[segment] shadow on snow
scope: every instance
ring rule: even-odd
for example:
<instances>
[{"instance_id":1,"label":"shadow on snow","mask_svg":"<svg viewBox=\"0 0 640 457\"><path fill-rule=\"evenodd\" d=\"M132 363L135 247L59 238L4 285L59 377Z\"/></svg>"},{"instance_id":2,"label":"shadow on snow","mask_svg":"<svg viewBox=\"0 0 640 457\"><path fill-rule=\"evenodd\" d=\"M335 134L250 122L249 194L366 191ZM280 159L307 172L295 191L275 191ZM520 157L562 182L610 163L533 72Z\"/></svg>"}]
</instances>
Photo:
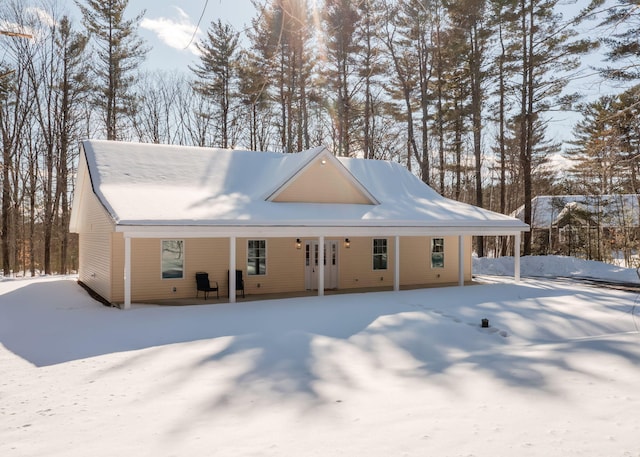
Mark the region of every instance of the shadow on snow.
<instances>
[{"instance_id":1,"label":"shadow on snow","mask_svg":"<svg viewBox=\"0 0 640 457\"><path fill-rule=\"evenodd\" d=\"M462 364L489 374L508 385L553 391L543 369L550 366L572 371L571 355L584 351L602 352L632 360L637 357L637 344L631 346L621 340L602 338L613 333L633 332L632 295L603 290L546 285L542 282L518 285L508 284L302 298L229 304L176 307L145 306L123 311L104 307L93 300L71 279L30 284L0 296L0 343L17 355L39 367L108 354L179 343L223 338L201 357L179 373L167 366L167 376L158 383L180 383L196 371L231 362L237 357L244 356L250 361L229 375L227 391L218 392L204 408L223 406L244 389L259 389L285 401L289 398L303 396L312 404L330 401L318 389L318 384L328 380L346 385L353 384L350 363L362 360L378 369L409 377L430 377L448 374L451 369ZM115 370L135 367L137 361L147 357L162 357L162 351L146 352L127 357ZM568 296L580 298L589 312L562 305ZM541 352L522 348L538 348L546 344L557 345L555 350ZM480 327L481 318L489 318L492 326L487 330ZM355 358L344 357L345 350Z\"/></svg>"}]
</instances>

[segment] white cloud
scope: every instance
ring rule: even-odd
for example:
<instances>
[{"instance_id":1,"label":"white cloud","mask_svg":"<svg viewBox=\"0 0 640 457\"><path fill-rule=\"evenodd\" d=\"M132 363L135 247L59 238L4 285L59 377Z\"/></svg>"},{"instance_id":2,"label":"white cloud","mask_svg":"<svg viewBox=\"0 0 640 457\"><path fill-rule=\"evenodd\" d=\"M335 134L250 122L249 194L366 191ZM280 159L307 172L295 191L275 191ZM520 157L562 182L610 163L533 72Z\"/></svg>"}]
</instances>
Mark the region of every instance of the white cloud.
<instances>
[{"instance_id":1,"label":"white cloud","mask_svg":"<svg viewBox=\"0 0 640 457\"><path fill-rule=\"evenodd\" d=\"M17 23L0 20L0 29L10 32L27 35L34 41L40 41L46 37L48 29L53 27L58 24L51 15L41 8L30 7L23 10L25 23L21 25Z\"/></svg>"},{"instance_id":2,"label":"white cloud","mask_svg":"<svg viewBox=\"0 0 640 457\"><path fill-rule=\"evenodd\" d=\"M36 18L42 24L46 26L51 27L57 25L57 21L46 11L40 8L35 7L31 7L24 10L26 13L31 15Z\"/></svg>"},{"instance_id":3,"label":"white cloud","mask_svg":"<svg viewBox=\"0 0 640 457\"><path fill-rule=\"evenodd\" d=\"M182 50L186 48L195 55L200 55L195 45L198 37L202 35L202 31L192 23L190 18L186 12L178 7L173 7L177 10L178 18L172 18L160 17L155 19L149 18L145 18L141 21L140 26L155 33L160 40L167 45L173 48ZM194 38L194 29L196 31Z\"/></svg>"}]
</instances>

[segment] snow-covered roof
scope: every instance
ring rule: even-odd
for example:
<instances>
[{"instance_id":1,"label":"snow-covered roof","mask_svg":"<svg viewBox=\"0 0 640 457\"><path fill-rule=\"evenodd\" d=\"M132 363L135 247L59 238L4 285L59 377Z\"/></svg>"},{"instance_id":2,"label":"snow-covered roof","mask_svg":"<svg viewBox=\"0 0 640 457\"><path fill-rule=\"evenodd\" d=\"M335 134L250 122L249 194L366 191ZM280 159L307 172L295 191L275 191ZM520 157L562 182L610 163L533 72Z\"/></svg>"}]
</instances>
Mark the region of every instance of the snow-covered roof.
<instances>
[{"instance_id":1,"label":"snow-covered roof","mask_svg":"<svg viewBox=\"0 0 640 457\"><path fill-rule=\"evenodd\" d=\"M532 199L532 228L548 228L557 225L560 220L570 212L578 210L583 214L588 213L592 214L594 220L598 219L602 226L608 227L637 226L640 221L638 194L619 194L617 195L572 195L550 196L538 196ZM512 215L524 221L524 206L520 206Z\"/></svg>"},{"instance_id":2,"label":"snow-covered roof","mask_svg":"<svg viewBox=\"0 0 640 457\"><path fill-rule=\"evenodd\" d=\"M118 227L185 226L214 227L276 227L443 227L484 232L518 232L529 228L517 219L442 197L399 164L385 161L333 157L322 147L292 154L91 140L82 143L93 191ZM311 162L323 157L331 162L368 196L373 204L314 203L270 201L272 196Z\"/></svg>"}]
</instances>

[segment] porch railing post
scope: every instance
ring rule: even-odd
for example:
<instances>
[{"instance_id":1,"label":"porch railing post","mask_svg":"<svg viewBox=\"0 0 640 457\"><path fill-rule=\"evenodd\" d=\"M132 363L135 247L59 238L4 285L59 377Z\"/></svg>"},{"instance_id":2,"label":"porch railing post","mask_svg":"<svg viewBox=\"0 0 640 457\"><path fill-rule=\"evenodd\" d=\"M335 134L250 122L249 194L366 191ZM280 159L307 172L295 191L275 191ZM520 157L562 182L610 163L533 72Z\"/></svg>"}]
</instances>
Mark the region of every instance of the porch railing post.
<instances>
[{"instance_id":1,"label":"porch railing post","mask_svg":"<svg viewBox=\"0 0 640 457\"><path fill-rule=\"evenodd\" d=\"M236 237L230 237L229 252L229 272L228 276L229 288L229 303L236 303Z\"/></svg>"},{"instance_id":2,"label":"porch railing post","mask_svg":"<svg viewBox=\"0 0 640 457\"><path fill-rule=\"evenodd\" d=\"M324 288L325 280L324 276L325 270L325 245L324 247L325 240L324 236L319 236L318 257L318 296L324 296Z\"/></svg>"},{"instance_id":3,"label":"porch railing post","mask_svg":"<svg viewBox=\"0 0 640 457\"><path fill-rule=\"evenodd\" d=\"M124 301L123 308L128 310L131 306L131 238L125 234L124 239L124 258Z\"/></svg>"},{"instance_id":4,"label":"porch railing post","mask_svg":"<svg viewBox=\"0 0 640 457\"><path fill-rule=\"evenodd\" d=\"M400 237L395 235L395 260L394 283L394 291L400 291Z\"/></svg>"},{"instance_id":5,"label":"porch railing post","mask_svg":"<svg viewBox=\"0 0 640 457\"><path fill-rule=\"evenodd\" d=\"M461 235L459 235L458 240L458 250L459 256L458 260L459 266L459 274L458 278L459 286L464 286L464 256L465 258L464 251L464 237Z\"/></svg>"}]
</instances>

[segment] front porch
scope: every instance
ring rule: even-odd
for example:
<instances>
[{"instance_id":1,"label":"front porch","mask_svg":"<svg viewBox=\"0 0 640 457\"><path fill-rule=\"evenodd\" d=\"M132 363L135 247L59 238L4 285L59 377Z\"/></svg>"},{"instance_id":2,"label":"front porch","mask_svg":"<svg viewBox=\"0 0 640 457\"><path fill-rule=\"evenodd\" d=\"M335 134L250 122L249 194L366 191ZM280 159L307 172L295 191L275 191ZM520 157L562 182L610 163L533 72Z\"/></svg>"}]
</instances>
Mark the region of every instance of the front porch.
<instances>
[{"instance_id":1,"label":"front porch","mask_svg":"<svg viewBox=\"0 0 640 457\"><path fill-rule=\"evenodd\" d=\"M152 300L146 301L136 302L136 304L145 305L174 306L210 305L215 304L226 304L231 302L228 297L222 295L219 299L214 296L209 296L206 300L201 297L176 298ZM235 303L269 300L274 300L307 297L318 297L318 290L308 290L306 291L290 292L259 294L245 294L244 299L241 295L236 296ZM377 287L369 287L345 289L325 289L324 295L336 295L394 291L393 286L381 286ZM399 290L409 290L459 286L459 283L445 283L443 284L423 284L400 286ZM482 284L474 279L471 281L465 281L464 286Z\"/></svg>"},{"instance_id":2,"label":"front porch","mask_svg":"<svg viewBox=\"0 0 640 457\"><path fill-rule=\"evenodd\" d=\"M471 237L467 232L437 236L422 229L382 228L362 229L322 229L323 232L338 232L325 236L305 233L298 237L291 237L290 229L283 229L266 237L264 227L258 236L229 237L207 237L201 232L187 234L183 232L180 252L187 260L180 263L181 276L171 279L159 279L160 262L153 262L160 244L171 239L178 239L178 233L139 233L125 232L121 239L124 246L124 301L117 301L126 309L133 303L176 305L261 300L332 294L401 290L452 285L466 285L471 279ZM198 271L208 272L210 280L219 283L221 299L204 300L195 297L193 275ZM246 299L234 292L228 297L228 290L236 291L235 276L228 277L228 271L243 270ZM251 254L252 244L261 243L259 255ZM167 290L163 297L157 290ZM132 293L134 283L138 293ZM400 230L408 236L397 235Z\"/></svg>"}]
</instances>

